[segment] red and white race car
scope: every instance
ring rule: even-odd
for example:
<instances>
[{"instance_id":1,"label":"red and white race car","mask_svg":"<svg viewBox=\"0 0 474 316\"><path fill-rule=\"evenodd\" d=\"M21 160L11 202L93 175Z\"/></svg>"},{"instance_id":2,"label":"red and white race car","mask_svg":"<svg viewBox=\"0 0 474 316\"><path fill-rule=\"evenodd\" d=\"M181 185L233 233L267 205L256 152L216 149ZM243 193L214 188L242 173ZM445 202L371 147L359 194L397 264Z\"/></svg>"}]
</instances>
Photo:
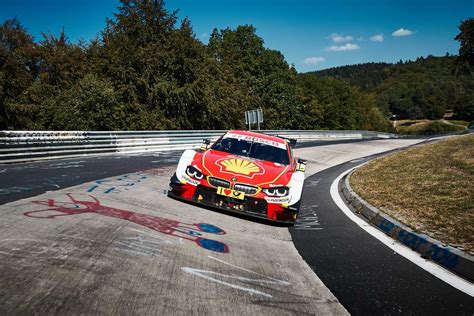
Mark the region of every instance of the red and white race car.
<instances>
[{"instance_id":1,"label":"red and white race car","mask_svg":"<svg viewBox=\"0 0 474 316\"><path fill-rule=\"evenodd\" d=\"M294 223L300 207L304 178L304 173L306 162L293 156L292 148L296 141L249 131L232 130L226 133L209 148L210 141L206 139L200 150L186 150L181 157L176 172L170 180L170 187L169 196L218 208L224 210L237 212L281 222Z\"/></svg>"}]
</instances>

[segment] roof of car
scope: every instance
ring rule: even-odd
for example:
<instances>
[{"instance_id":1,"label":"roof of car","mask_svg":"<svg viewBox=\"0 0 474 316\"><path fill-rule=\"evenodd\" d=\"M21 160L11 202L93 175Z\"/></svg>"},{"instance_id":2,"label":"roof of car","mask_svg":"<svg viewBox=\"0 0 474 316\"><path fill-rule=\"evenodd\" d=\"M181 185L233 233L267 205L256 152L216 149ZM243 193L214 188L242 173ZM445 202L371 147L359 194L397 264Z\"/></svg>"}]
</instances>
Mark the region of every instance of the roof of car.
<instances>
[{"instance_id":1,"label":"roof of car","mask_svg":"<svg viewBox=\"0 0 474 316\"><path fill-rule=\"evenodd\" d=\"M286 140L283 139L279 137L265 134L250 131L238 130L231 130L227 133L232 133L236 134L245 135L253 137L257 137L268 140L274 141L279 143L286 144Z\"/></svg>"}]
</instances>

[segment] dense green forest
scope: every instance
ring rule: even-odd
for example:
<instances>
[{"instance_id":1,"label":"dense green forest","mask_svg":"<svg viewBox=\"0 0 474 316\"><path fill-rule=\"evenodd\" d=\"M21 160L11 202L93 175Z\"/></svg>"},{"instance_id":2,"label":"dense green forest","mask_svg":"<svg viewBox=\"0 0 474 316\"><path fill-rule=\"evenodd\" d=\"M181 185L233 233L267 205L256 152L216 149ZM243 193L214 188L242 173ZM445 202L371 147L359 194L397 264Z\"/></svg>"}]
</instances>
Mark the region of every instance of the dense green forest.
<instances>
[{"instance_id":1,"label":"dense green forest","mask_svg":"<svg viewBox=\"0 0 474 316\"><path fill-rule=\"evenodd\" d=\"M97 38L89 42L70 43L64 30L59 36L44 33L42 39L34 39L16 18L4 22L0 27L0 129L41 130L144 130L167 129L217 129L244 128L243 111L261 107L265 115L264 129L358 129L392 131L388 111L395 113L406 111L411 116L439 117L444 110L457 104L456 113L467 119L472 113L472 77L469 63L456 77L449 71L454 57L440 59L428 58L422 62L435 64L435 70L416 62L400 65L378 64L360 65L359 73L348 81L344 74L335 76L300 74L286 62L281 52L266 47L253 26L247 25L213 31L208 44L204 44L196 38L189 19L178 20L175 12L168 12L161 1L141 0L122 0L121 5Z\"/></svg>"},{"instance_id":2,"label":"dense green forest","mask_svg":"<svg viewBox=\"0 0 474 316\"><path fill-rule=\"evenodd\" d=\"M389 63L368 63L335 67L313 72L309 72L319 77L332 77L341 80L347 80L352 84L360 87L366 90L370 90L374 88L386 79L388 78L388 73L385 69L393 65Z\"/></svg>"},{"instance_id":3,"label":"dense green forest","mask_svg":"<svg viewBox=\"0 0 474 316\"><path fill-rule=\"evenodd\" d=\"M346 81L376 95L376 102L379 108L385 113L389 112L402 118L418 119L422 118L433 119L441 119L448 109L453 111L456 118L469 121L474 120L474 76L470 74L460 74L457 70L458 57L447 55L443 57L429 56L425 58L420 57L415 61L398 62L397 64L379 63L370 63L339 67L313 72L315 76L324 78L331 77Z\"/></svg>"}]
</instances>

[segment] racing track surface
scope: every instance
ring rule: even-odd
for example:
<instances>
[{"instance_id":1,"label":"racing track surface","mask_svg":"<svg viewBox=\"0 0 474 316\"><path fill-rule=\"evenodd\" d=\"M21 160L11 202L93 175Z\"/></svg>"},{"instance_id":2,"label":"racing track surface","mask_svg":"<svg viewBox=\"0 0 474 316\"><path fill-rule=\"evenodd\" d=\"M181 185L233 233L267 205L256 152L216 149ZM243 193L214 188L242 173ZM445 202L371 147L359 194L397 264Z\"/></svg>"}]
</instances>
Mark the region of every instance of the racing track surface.
<instances>
[{"instance_id":1,"label":"racing track surface","mask_svg":"<svg viewBox=\"0 0 474 316\"><path fill-rule=\"evenodd\" d=\"M332 182L343 172L372 158L368 157L332 167L315 174L306 179L306 185L303 195L303 202L297 224L290 229L294 244L305 260L324 283L347 309L353 315L411 314L418 315L474 315L474 299L468 295L445 283L391 250L354 223L342 212L331 198L330 189Z\"/></svg>"},{"instance_id":2,"label":"racing track surface","mask_svg":"<svg viewBox=\"0 0 474 316\"><path fill-rule=\"evenodd\" d=\"M401 306L408 313L412 305L403 305L404 301L391 301L401 297L391 295L387 287L404 283L391 282L390 271L378 282L382 285L372 288L376 282L359 283L362 278L371 279L374 268L383 269L386 265L378 266L382 259L372 259L359 266L354 278L350 276L355 270L338 268L340 254L347 245L339 243L337 229L341 232L356 230L351 223L335 218L339 223L330 222L322 212L324 200L329 203L330 196L324 190L320 174L306 180L305 207L317 204L320 228L309 231L291 230L296 246L312 268L304 262L293 244L288 228L218 212L171 200L165 193L179 153L150 155L94 157L0 166L0 197L5 204L0 206L0 314L80 314L100 313L115 314L187 314L191 313L260 314L347 314L346 308L351 312L369 312L367 305L383 306L377 310L391 313ZM297 149L297 155L309 160L307 171L309 175L345 162L419 142L415 140L379 140L375 141L349 142ZM350 300L340 288L346 281L348 288L378 294L372 302L364 305L358 300ZM426 277L415 279L419 285L402 289L407 297L423 288L425 292L444 286ZM350 249L365 248L360 242ZM332 177L334 170L329 168L327 177ZM410 266L409 262L399 261L402 266ZM403 278L396 270L395 278ZM434 298L444 292L434 292Z\"/></svg>"}]
</instances>

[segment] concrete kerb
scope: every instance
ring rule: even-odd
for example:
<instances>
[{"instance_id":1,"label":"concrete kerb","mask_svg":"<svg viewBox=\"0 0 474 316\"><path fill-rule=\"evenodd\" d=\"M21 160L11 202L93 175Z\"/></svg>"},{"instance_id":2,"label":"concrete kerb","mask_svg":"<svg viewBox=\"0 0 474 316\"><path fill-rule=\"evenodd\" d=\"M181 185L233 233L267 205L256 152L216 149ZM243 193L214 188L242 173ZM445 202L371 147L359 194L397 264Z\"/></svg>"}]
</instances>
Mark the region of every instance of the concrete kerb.
<instances>
[{"instance_id":1,"label":"concrete kerb","mask_svg":"<svg viewBox=\"0 0 474 316\"><path fill-rule=\"evenodd\" d=\"M424 234L417 233L412 229L401 223L365 201L356 193L352 189L350 185L350 177L355 169L340 180L339 185L339 192L350 209L354 212L363 216L370 223L389 236L405 245L420 254L422 258L430 260L455 273L471 282L474 282L474 256L468 254L460 250L444 244L443 243Z\"/></svg>"}]
</instances>

